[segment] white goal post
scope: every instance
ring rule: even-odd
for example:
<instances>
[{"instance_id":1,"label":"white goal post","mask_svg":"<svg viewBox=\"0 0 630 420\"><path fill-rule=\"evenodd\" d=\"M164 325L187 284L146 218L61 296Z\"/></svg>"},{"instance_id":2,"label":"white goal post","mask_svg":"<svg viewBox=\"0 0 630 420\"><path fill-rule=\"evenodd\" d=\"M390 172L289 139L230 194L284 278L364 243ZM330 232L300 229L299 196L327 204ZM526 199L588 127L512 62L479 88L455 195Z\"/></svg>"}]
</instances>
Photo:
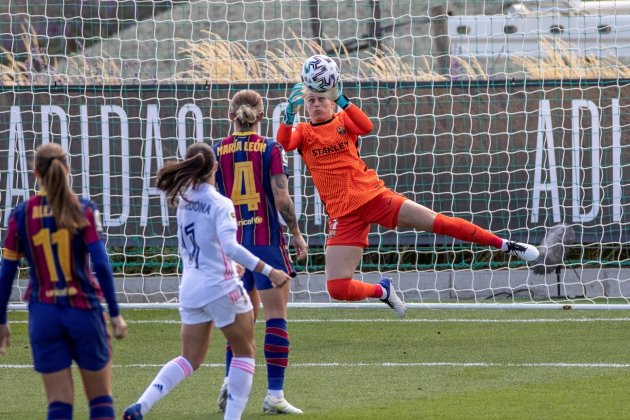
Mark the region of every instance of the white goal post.
<instances>
[{"instance_id":1,"label":"white goal post","mask_svg":"<svg viewBox=\"0 0 630 420\"><path fill-rule=\"evenodd\" d=\"M402 0L355 2L278 0L138 2L120 2L110 11L99 1L83 1L78 15L68 16L63 1L21 11L24 21L18 26L12 19L22 6L0 7L0 134L0 234L5 235L9 210L35 190L29 164L35 146L47 142L60 142L70 155L74 191L92 198L102 211L108 249L115 269L119 301L128 307L176 307L180 270L172 211L154 185L155 174L165 161L178 157L194 141L212 142L231 133L227 113L230 96L241 88L255 89L264 96L266 113L260 133L273 138L282 118L289 90L299 80L300 66L307 57L320 52L332 56L340 65L344 93L369 114L376 129L360 140L360 154L392 189L439 212L467 219L504 237L534 244L544 243L548 253L542 264L526 264L485 248L421 232L374 228L355 278L375 284L382 274L393 279L410 308L457 308L630 309L630 294L630 58L627 35L630 24L630 2L614 2L546 1L503 2L448 2L429 0ZM298 153L290 155L290 187L311 252L292 285L291 306L339 307L326 294L324 273L325 211ZM28 271L22 268L11 297L11 308L23 308ZM342 307L381 307L368 301ZM551 228L562 228L562 235L549 235Z\"/></svg>"}]
</instances>

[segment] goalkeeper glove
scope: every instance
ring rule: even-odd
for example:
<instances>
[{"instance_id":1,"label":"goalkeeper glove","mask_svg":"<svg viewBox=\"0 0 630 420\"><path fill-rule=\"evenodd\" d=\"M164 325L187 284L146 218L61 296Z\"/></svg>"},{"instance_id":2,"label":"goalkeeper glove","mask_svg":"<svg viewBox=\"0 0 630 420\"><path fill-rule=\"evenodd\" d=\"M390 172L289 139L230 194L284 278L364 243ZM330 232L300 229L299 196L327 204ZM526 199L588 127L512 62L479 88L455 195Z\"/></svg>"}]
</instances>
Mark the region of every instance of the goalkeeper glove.
<instances>
[{"instance_id":1,"label":"goalkeeper glove","mask_svg":"<svg viewBox=\"0 0 630 420\"><path fill-rule=\"evenodd\" d=\"M322 93L319 93L316 95L324 97L334 102L338 105L343 109L345 109L351 104L346 96L342 94L341 83L338 83L336 88L332 88Z\"/></svg>"},{"instance_id":2,"label":"goalkeeper glove","mask_svg":"<svg viewBox=\"0 0 630 420\"><path fill-rule=\"evenodd\" d=\"M295 118L296 113L304 102L303 95L303 85L300 81L294 85L291 91L287 100L288 104L285 110L283 121L285 125L292 126Z\"/></svg>"}]
</instances>

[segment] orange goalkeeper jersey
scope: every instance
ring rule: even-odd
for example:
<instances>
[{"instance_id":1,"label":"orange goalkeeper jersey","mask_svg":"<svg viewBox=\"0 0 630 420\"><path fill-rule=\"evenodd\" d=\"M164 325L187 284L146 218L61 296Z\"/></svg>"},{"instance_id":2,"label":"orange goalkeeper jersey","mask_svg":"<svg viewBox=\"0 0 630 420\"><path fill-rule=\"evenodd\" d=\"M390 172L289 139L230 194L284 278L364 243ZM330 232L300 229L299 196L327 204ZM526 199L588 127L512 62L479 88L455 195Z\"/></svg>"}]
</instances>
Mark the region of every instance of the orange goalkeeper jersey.
<instances>
[{"instance_id":1,"label":"orange goalkeeper jersey","mask_svg":"<svg viewBox=\"0 0 630 420\"><path fill-rule=\"evenodd\" d=\"M299 123L293 131L291 126L281 124L277 134L277 140L288 152L297 148L309 170L329 217L333 219L343 216L362 206L383 191L384 183L373 169L369 169L359 155L357 144L358 136L372 132L373 125L368 116L355 105L351 105L343 111L333 115L332 120L322 123Z\"/></svg>"}]
</instances>

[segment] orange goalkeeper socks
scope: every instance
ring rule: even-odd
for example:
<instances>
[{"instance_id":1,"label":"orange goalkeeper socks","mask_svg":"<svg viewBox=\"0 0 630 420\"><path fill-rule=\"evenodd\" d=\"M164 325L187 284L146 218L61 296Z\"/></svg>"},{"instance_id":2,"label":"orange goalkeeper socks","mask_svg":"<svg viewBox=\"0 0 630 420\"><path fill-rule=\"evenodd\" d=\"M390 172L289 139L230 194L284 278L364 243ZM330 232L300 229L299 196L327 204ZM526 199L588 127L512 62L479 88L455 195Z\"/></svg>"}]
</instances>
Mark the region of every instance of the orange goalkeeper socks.
<instances>
[{"instance_id":1,"label":"orange goalkeeper socks","mask_svg":"<svg viewBox=\"0 0 630 420\"><path fill-rule=\"evenodd\" d=\"M434 221L433 229L433 233L447 235L464 241L476 243L481 245L490 246L501 249L505 241L492 233L472 223L460 218L446 216L438 213Z\"/></svg>"},{"instance_id":2,"label":"orange goalkeeper socks","mask_svg":"<svg viewBox=\"0 0 630 420\"><path fill-rule=\"evenodd\" d=\"M383 290L379 284L370 284L348 278L344 278L340 279L329 279L326 284L329 295L334 299L338 300L353 301L362 300L366 298L382 298Z\"/></svg>"}]
</instances>

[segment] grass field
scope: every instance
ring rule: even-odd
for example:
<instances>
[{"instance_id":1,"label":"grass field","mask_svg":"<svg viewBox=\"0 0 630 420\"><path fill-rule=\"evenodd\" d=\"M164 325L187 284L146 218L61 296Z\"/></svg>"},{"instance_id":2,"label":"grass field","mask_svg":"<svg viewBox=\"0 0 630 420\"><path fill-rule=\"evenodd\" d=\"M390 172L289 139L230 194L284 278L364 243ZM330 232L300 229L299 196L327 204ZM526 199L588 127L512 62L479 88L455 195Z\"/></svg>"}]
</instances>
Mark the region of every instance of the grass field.
<instances>
[{"instance_id":1,"label":"grass field","mask_svg":"<svg viewBox=\"0 0 630 420\"><path fill-rule=\"evenodd\" d=\"M630 356L628 350L630 335L630 318L625 311L567 311L411 310L405 320L394 319L389 310L361 309L293 309L289 311L292 349L286 383L286 398L305 412L303 418L324 419L624 419L630 418ZM163 364L179 353L179 332L178 313L173 310L128 310L123 313L129 324L129 337L114 344L114 396L118 413L141 394ZM45 417L46 405L40 378L32 369L24 312L12 312L10 316L13 340L7 356L0 359L0 419L28 419ZM220 419L214 404L223 377L224 339L215 333L215 339L204 366L157 405L146 419ZM266 372L261 351L263 326L257 324L258 363L253 390L244 418L263 418L260 408L266 387ZM78 382L74 418L88 418L85 401Z\"/></svg>"}]
</instances>

